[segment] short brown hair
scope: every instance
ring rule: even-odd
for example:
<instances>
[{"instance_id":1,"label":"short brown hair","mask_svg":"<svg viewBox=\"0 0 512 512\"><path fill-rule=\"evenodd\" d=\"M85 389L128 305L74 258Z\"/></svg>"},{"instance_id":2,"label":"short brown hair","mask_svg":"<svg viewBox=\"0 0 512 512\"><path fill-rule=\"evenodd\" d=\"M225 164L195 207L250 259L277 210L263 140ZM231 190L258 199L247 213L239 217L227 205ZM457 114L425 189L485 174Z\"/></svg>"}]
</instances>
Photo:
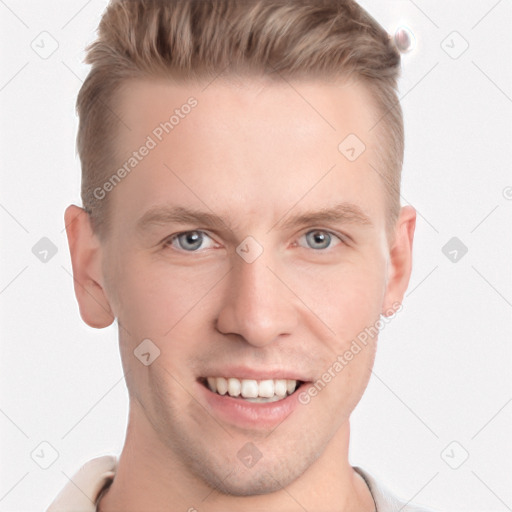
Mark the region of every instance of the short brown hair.
<instances>
[{"instance_id":1,"label":"short brown hair","mask_svg":"<svg viewBox=\"0 0 512 512\"><path fill-rule=\"evenodd\" d=\"M82 168L81 194L84 208L89 214L96 234L102 238L108 230L108 201L95 197L94 190L105 182L114 163L114 143L121 121L115 112L116 93L127 79L161 76L174 77L190 80L212 79L222 73L244 73L288 78L313 77L352 77L365 84L374 98L378 113L382 120L377 128L381 133L379 146L382 169L377 171L382 176L389 198L388 225L394 226L400 209L400 184L404 147L403 118L397 95L397 83L400 67L400 54L386 31L363 9L353 0L111 0L99 24L97 40L88 47L85 62L93 65L77 97L77 111L79 118L77 146Z\"/></svg>"}]
</instances>

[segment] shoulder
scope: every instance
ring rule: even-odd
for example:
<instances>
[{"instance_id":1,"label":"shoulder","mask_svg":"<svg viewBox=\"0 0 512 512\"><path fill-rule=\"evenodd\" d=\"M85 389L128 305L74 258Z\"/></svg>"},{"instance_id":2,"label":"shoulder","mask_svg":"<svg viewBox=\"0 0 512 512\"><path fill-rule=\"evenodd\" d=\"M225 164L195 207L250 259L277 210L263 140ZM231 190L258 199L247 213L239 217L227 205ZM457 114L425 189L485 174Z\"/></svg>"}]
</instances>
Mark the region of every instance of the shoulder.
<instances>
[{"instance_id":1,"label":"shoulder","mask_svg":"<svg viewBox=\"0 0 512 512\"><path fill-rule=\"evenodd\" d=\"M376 505L376 512L437 512L432 509L416 505L412 503L402 500L395 495L381 483L377 481L373 475L360 467L354 466L353 469L362 476L369 488Z\"/></svg>"},{"instance_id":2,"label":"shoulder","mask_svg":"<svg viewBox=\"0 0 512 512\"><path fill-rule=\"evenodd\" d=\"M118 460L116 456L110 455L105 455L88 461L74 474L47 509L46 512L95 512L97 500L103 489L112 482L117 468Z\"/></svg>"}]
</instances>

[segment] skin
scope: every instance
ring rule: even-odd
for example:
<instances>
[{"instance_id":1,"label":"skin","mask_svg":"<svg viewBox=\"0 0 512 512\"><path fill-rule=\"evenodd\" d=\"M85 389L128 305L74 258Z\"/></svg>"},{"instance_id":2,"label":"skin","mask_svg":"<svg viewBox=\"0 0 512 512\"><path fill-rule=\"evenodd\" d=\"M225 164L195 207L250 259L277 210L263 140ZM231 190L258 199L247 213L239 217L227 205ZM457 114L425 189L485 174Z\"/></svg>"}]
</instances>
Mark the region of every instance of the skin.
<instances>
[{"instance_id":1,"label":"skin","mask_svg":"<svg viewBox=\"0 0 512 512\"><path fill-rule=\"evenodd\" d=\"M367 386L375 355L376 337L307 405L301 405L276 428L242 428L217 418L199 390L197 379L229 364L272 369L295 369L315 382L349 346L355 337L402 300L410 278L416 211L410 206L402 207L390 240L386 235L387 196L380 177L369 165L379 166L374 132L368 131L379 117L365 88L360 83L324 83L312 80L297 83L218 79L209 85L151 80L132 81L121 92L119 110L127 127L118 136L118 154L129 156L163 120L192 95L199 103L108 195L113 224L104 242L93 233L88 215L74 204L66 209L65 218L75 280L75 289L83 321L100 329L118 319L121 356L130 397L128 429L115 480L98 505L101 512L165 510L232 511L373 511L375 505L366 485L348 461L350 415ZM198 224L155 224L137 232L137 220L152 206L164 203L199 209L223 217L225 224L219 228ZM283 228L278 222L300 212L320 209L344 201L358 205L372 223L326 222ZM352 163L338 151L338 144L350 133L357 134L367 149ZM245 262L234 249L250 234L264 249L253 263ZM160 349L160 357L146 367L132 353L147 337ZM244 466L236 454L248 441L255 444L263 456L251 469ZM183 239L170 242L171 235L197 230L205 233L203 244L195 253ZM333 234L325 246L306 234L317 230Z\"/></svg>"}]
</instances>

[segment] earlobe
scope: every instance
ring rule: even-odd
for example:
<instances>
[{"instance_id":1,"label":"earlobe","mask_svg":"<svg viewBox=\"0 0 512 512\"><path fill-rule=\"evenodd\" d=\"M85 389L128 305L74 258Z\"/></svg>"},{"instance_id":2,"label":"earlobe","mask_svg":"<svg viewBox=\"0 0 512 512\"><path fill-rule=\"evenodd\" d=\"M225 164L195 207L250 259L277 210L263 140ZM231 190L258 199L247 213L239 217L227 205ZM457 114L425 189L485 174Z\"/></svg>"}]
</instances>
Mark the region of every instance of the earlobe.
<instances>
[{"instance_id":1,"label":"earlobe","mask_svg":"<svg viewBox=\"0 0 512 512\"><path fill-rule=\"evenodd\" d=\"M79 306L81 316L85 323L92 327L103 328L111 325L115 318L103 286L102 269L102 250L99 240L92 230L89 215L84 209L74 205L70 205L65 209L64 219L72 263L73 279L75 293Z\"/></svg>"},{"instance_id":2,"label":"earlobe","mask_svg":"<svg viewBox=\"0 0 512 512\"><path fill-rule=\"evenodd\" d=\"M400 309L404 294L408 286L412 268L412 261L413 241L416 222L416 210L411 206L408 205L401 208L400 214L396 226L396 234L389 255L388 278L382 312L383 316L391 316L396 309Z\"/></svg>"}]
</instances>

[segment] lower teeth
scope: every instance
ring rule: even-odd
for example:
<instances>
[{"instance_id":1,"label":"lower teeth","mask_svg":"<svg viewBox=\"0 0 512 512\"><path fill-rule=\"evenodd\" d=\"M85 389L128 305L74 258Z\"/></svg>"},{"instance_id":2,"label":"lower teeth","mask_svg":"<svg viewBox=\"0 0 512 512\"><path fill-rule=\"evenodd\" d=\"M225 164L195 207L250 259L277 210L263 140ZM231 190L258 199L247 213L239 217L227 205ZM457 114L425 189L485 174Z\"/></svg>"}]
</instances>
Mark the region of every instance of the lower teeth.
<instances>
[{"instance_id":1,"label":"lower teeth","mask_svg":"<svg viewBox=\"0 0 512 512\"><path fill-rule=\"evenodd\" d=\"M287 397L285 395L284 397L275 395L275 396L270 398L262 397L250 398L240 397L243 399L250 402L257 403L268 403L278 401L283 399Z\"/></svg>"},{"instance_id":2,"label":"lower teeth","mask_svg":"<svg viewBox=\"0 0 512 512\"><path fill-rule=\"evenodd\" d=\"M288 394L284 396L279 396L275 395L275 396L269 398L267 397L249 397L247 398L240 395L236 397L234 397L228 394L222 395L219 394L219 393L215 393L220 396L224 396L237 399L240 399L254 403L269 403L285 399L286 398L291 395Z\"/></svg>"}]
</instances>

